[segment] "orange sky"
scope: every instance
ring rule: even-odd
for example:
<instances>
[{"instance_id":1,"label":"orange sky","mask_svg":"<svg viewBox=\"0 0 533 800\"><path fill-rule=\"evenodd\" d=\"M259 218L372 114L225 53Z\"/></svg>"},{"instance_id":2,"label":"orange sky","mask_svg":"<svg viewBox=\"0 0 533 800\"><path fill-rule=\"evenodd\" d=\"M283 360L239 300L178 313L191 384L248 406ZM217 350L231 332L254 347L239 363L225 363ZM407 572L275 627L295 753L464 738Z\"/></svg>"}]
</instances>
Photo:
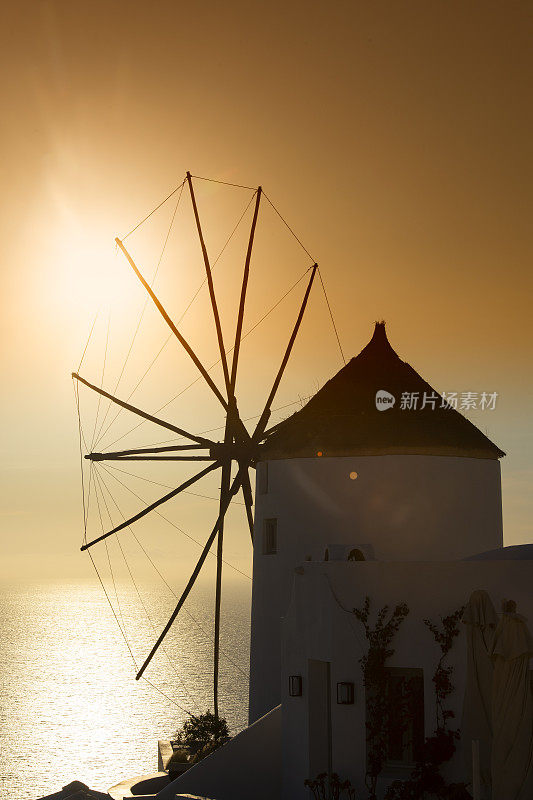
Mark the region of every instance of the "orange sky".
<instances>
[{"instance_id":1,"label":"orange sky","mask_svg":"<svg viewBox=\"0 0 533 800\"><path fill-rule=\"evenodd\" d=\"M356 355L370 337L374 320L385 318L394 349L439 390L499 392L497 409L469 417L509 454L502 462L506 544L531 541L531 279L533 7L522 2L340 2L226 3L44 2L18 3L2 10L2 240L1 345L3 388L1 577L91 577L87 560L78 553L81 526L76 419L69 372L77 367L95 312L101 310L84 366L88 379L100 380L109 306L112 307L107 387L112 389L143 302L142 292L112 245L181 181L185 171L253 186L261 183L321 266L346 355ZM316 286L300 339L278 398L279 406L310 394L342 365L321 293ZM248 320L250 327L310 264L265 206L260 223ZM243 414L258 414L296 312L301 285L248 342L240 371ZM203 275L185 196L157 283L173 314L180 315ZM226 190L204 183L197 187L210 249L216 254L250 195L242 190ZM135 400L154 411L195 376L184 356L169 349ZM167 419L199 431L220 425L220 413L197 386L168 409ZM166 335L164 323L149 309L123 382L127 394ZM218 283L225 322L231 324L246 229L220 264ZM131 243L148 273L153 270L173 208L168 203ZM172 509L173 519L196 538L205 540L216 504L190 497ZM208 363L216 359L216 345L203 296L187 320L187 330ZM238 508L228 536L228 560L249 570L249 549ZM142 444L167 438L154 429L143 432ZM197 551L187 545L183 566L187 570Z\"/></svg>"}]
</instances>

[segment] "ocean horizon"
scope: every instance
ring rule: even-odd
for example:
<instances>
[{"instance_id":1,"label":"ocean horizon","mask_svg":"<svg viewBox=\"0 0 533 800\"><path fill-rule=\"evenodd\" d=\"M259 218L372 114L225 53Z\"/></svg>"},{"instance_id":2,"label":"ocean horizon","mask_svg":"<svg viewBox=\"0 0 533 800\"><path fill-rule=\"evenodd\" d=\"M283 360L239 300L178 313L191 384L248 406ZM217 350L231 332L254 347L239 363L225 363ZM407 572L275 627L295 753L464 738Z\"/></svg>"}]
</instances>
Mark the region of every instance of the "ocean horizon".
<instances>
[{"instance_id":1,"label":"ocean horizon","mask_svg":"<svg viewBox=\"0 0 533 800\"><path fill-rule=\"evenodd\" d=\"M99 584L57 582L0 585L0 795L3 800L34 800L57 791L75 779L102 791L129 776L157 771L157 739L170 738L189 715L212 710L212 674L213 588L206 585L197 586L146 673L147 680L135 681L135 665L140 666L175 605L175 598L158 585L117 585L110 594L116 618ZM232 735L247 725L249 652L250 586L230 585L223 594L219 696L220 712L227 719Z\"/></svg>"}]
</instances>

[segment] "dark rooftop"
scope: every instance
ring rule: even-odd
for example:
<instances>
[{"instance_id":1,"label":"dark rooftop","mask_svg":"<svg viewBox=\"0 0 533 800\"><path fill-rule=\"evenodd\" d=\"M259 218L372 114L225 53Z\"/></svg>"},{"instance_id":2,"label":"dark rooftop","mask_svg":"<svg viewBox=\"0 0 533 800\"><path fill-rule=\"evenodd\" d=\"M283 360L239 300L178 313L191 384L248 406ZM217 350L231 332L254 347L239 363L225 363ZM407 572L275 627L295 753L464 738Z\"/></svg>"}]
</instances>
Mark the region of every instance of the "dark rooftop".
<instances>
[{"instance_id":1,"label":"dark rooftop","mask_svg":"<svg viewBox=\"0 0 533 800\"><path fill-rule=\"evenodd\" d=\"M383 322L377 322L370 341L357 357L353 358L309 400L303 408L277 426L262 447L261 459L301 457L363 455L418 454L496 459L506 455L472 423L456 410L445 405L440 395L407 363L401 360L389 343ZM376 408L376 394L380 389L394 396L394 405L383 410ZM401 399L404 392L417 395L417 408L402 409ZM424 394L433 400L422 409Z\"/></svg>"},{"instance_id":2,"label":"dark rooftop","mask_svg":"<svg viewBox=\"0 0 533 800\"><path fill-rule=\"evenodd\" d=\"M516 545L503 547L488 551L476 554L465 559L466 561L509 560L515 561L524 560L533 560L533 543L526 543L521 545Z\"/></svg>"}]
</instances>

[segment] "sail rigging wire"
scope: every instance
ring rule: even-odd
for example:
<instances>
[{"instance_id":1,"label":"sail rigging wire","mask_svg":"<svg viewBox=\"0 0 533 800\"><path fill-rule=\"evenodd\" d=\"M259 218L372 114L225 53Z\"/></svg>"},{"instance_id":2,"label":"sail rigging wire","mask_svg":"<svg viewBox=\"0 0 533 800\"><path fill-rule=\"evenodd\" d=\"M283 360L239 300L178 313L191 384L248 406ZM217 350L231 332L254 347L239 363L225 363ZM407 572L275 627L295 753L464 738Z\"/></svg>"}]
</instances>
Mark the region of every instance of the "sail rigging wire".
<instances>
[{"instance_id":1,"label":"sail rigging wire","mask_svg":"<svg viewBox=\"0 0 533 800\"><path fill-rule=\"evenodd\" d=\"M254 192L237 222L222 248L211 266L211 270L213 270L223 254L237 230L248 210L255 196L256 192ZM137 383L128 397L126 402L130 400L154 365L161 354L173 337L173 334L169 334L161 347ZM206 282L208 278L204 278L201 284L184 310L176 323L177 327L182 321L195 301ZM98 440L95 444L99 443L110 429L122 411L121 408L102 434L99 430ZM166 246L174 218L173 216L163 251ZM181 191L174 213L175 216L182 192ZM143 315L148 301L148 297L143 308ZM152 285L155 279L155 274L152 283ZM161 262L162 254L158 266Z\"/></svg>"},{"instance_id":2,"label":"sail rigging wire","mask_svg":"<svg viewBox=\"0 0 533 800\"><path fill-rule=\"evenodd\" d=\"M103 387L108 348L110 327L111 318L111 314L109 313L106 340L103 363L100 387L102 389ZM95 442L96 432L97 426L101 403L102 395L99 395L92 437L91 438L91 451L93 450Z\"/></svg>"},{"instance_id":3,"label":"sail rigging wire","mask_svg":"<svg viewBox=\"0 0 533 800\"><path fill-rule=\"evenodd\" d=\"M128 650L132 659L133 664L135 669L137 669L136 660L127 638L124 632L121 627L120 622L118 618L113 605L111 601L105 585L103 581L97 566L91 553L89 551L89 556L95 571L103 590L105 595L114 617L120 630L122 634Z\"/></svg>"},{"instance_id":4,"label":"sail rigging wire","mask_svg":"<svg viewBox=\"0 0 533 800\"><path fill-rule=\"evenodd\" d=\"M257 189L253 194L234 228L225 243L215 260L211 266L212 272L238 228L251 205L252 201L257 193ZM200 286L178 320L178 325L179 325L196 299L201 290L207 281L207 277L205 277Z\"/></svg>"},{"instance_id":5,"label":"sail rigging wire","mask_svg":"<svg viewBox=\"0 0 533 800\"><path fill-rule=\"evenodd\" d=\"M105 540L105 546L108 564L118 609L122 627L119 622L119 628L121 628L121 632L126 640L129 647L126 637L126 629L117 587L111 562L110 554L107 540ZM102 517L100 503L98 497L98 492L95 492L97 506L101 529L103 534L104 530L105 530ZM135 669L136 667L136 663L132 653L132 656ZM94 467L92 463L90 467Z\"/></svg>"},{"instance_id":6,"label":"sail rigging wire","mask_svg":"<svg viewBox=\"0 0 533 800\"><path fill-rule=\"evenodd\" d=\"M270 309L257 323L242 336L241 342L249 335L264 321L298 284L303 278L313 267L311 266L281 298ZM295 233L265 193L264 195L274 210L306 253L312 260L312 257ZM219 259L243 218L257 193L257 189L250 199L245 209L238 222L218 256L213 265L213 268ZM200 375L189 384L170 400L159 409L156 413L158 413L163 409L172 403L194 385L200 381ZM172 337L169 336L151 363L139 382L133 390L132 395L140 384ZM139 427L145 423L141 422L106 446L110 447L127 436ZM179 324L196 298L206 281L205 277L204 280L189 304L178 321ZM337 330L335 325L323 282L322 283L325 297L327 302L337 339L340 347L340 341L338 338ZM100 436L101 427L99 433L97 444L99 444L105 434L111 428L109 424L104 433ZM220 358L206 370L209 372L223 360ZM229 355L233 351L233 347L225 351L225 355ZM340 348L343 359L345 364L344 356L342 352L342 348ZM114 419L116 419L121 412L119 411ZM181 187L182 192L185 180ZM121 374L120 378L125 368L125 364ZM180 191L180 199L182 193Z\"/></svg>"},{"instance_id":7,"label":"sail rigging wire","mask_svg":"<svg viewBox=\"0 0 533 800\"><path fill-rule=\"evenodd\" d=\"M316 263L316 261L307 249L291 227L273 203L267 195L263 191L263 195L271 206L280 219L301 247L313 262Z\"/></svg>"},{"instance_id":8,"label":"sail rigging wire","mask_svg":"<svg viewBox=\"0 0 533 800\"><path fill-rule=\"evenodd\" d=\"M79 394L77 384L74 387L78 419L79 437L80 461L80 469L84 518L84 540L86 543L87 537L87 523L86 508L88 512L88 502L85 501L85 490L83 466L83 453L82 440L85 441L81 421L79 401ZM124 631L122 629L104 583L91 552L88 553L93 567L104 592L104 594L119 628L122 634L131 657L136 673L138 669L136 661ZM144 681L168 700L178 707L180 711L190 716L191 718L196 719L194 715L182 706L175 700L171 698L167 695L144 676L143 677ZM96 487L95 483L95 495L97 498ZM89 473L92 475L92 468Z\"/></svg>"},{"instance_id":9,"label":"sail rigging wire","mask_svg":"<svg viewBox=\"0 0 533 800\"><path fill-rule=\"evenodd\" d=\"M171 485L152 480L140 475L118 468L112 464L108 462L107 467L134 478L137 478L146 482L165 488L170 489L175 488ZM184 490L182 493L214 501L219 502L219 497L215 497L187 490ZM234 504L245 505L244 503L234 500Z\"/></svg>"},{"instance_id":10,"label":"sail rigging wire","mask_svg":"<svg viewBox=\"0 0 533 800\"><path fill-rule=\"evenodd\" d=\"M81 480L84 526L84 533L81 544L85 544L87 540L87 526L90 500L92 471L91 469L89 473L89 484L87 490L87 499L85 486L83 466L83 453L82 442L87 450L87 444L84 433L81 418L79 396L79 389L77 384L73 380L75 398L78 418L79 441L80 453L80 462Z\"/></svg>"},{"instance_id":11,"label":"sail rigging wire","mask_svg":"<svg viewBox=\"0 0 533 800\"><path fill-rule=\"evenodd\" d=\"M151 212L127 234L123 237L122 242L140 226L171 197L179 190L181 189L158 263L152 282L153 283L157 274L170 234L174 220L181 198L186 178L185 180ZM212 266L213 269L226 248L241 222L252 202L257 192L253 187L248 187L237 184L233 184L199 176L191 176L198 179L237 187L249 189L253 193L245 209ZM264 195L275 212L308 256L313 260L310 253L267 195L263 192ZM325 298L341 354L344 363L346 363L332 311L326 291L321 273L319 268L319 274ZM128 360L148 302L148 298L145 303L127 355L115 389L115 393L118 387ZM131 398L155 363L155 362L172 337L170 334L127 399ZM205 284L206 280L205 277L202 283L183 313L178 320L179 325ZM120 414L122 410L121 408L115 417L102 434L103 422L98 433L98 437L97 442L93 442L91 446L98 444ZM251 333L286 296L285 294L256 325L245 334L243 335L243 339ZM169 401L166 405L170 404L193 385L198 382L199 378L197 378L177 395ZM207 370L209 371L220 363L220 359ZM109 405L104 418L104 422L106 418L111 405ZM89 341L88 339L82 358L85 354ZM144 423L140 424L127 433L130 433ZM232 348L224 352L227 354L231 353ZM95 318L89 340L97 318ZM287 294L297 285L296 283ZM161 410L166 406L162 406Z\"/></svg>"},{"instance_id":12,"label":"sail rigging wire","mask_svg":"<svg viewBox=\"0 0 533 800\"><path fill-rule=\"evenodd\" d=\"M191 177L196 179L228 186L239 188L247 189L253 191L255 187L252 187L234 183L227 182L195 175L191 175Z\"/></svg>"},{"instance_id":13,"label":"sail rigging wire","mask_svg":"<svg viewBox=\"0 0 533 800\"><path fill-rule=\"evenodd\" d=\"M129 529L140 548L158 575L175 599L178 599L178 596L159 569L145 548L130 526ZM213 643L213 638L203 627L185 606L184 611L202 632L206 637L210 643ZM220 652L224 654L228 661L246 677L246 672L236 663L232 660L230 656L221 649ZM119 511L120 515L125 519L123 512L120 509L114 498L113 501ZM108 493L111 495L109 488L102 477L102 481ZM130 491L126 485L119 481L123 487Z\"/></svg>"},{"instance_id":14,"label":"sail rigging wire","mask_svg":"<svg viewBox=\"0 0 533 800\"><path fill-rule=\"evenodd\" d=\"M148 679L144 675L140 677L142 677L146 683L158 692L170 702L177 706L178 708L192 718L192 719L197 720L198 718L193 714L182 706L174 699L170 697L158 687L156 686Z\"/></svg>"},{"instance_id":15,"label":"sail rigging wire","mask_svg":"<svg viewBox=\"0 0 533 800\"><path fill-rule=\"evenodd\" d=\"M136 327L113 393L115 395L121 381L130 356L145 313L150 299L146 296L140 315L138 322ZM183 183L173 212L167 233L150 285L154 284L163 258L181 199L183 193L184 183ZM102 435L102 430L112 405L110 401L108 406L97 435L97 444L109 429L110 424L106 429ZM121 412L119 411L114 419L116 419Z\"/></svg>"},{"instance_id":16,"label":"sail rigging wire","mask_svg":"<svg viewBox=\"0 0 533 800\"><path fill-rule=\"evenodd\" d=\"M136 661L126 636L121 627L114 608L109 596L106 588L96 564L91 553L89 551L89 556L106 598L114 617L121 632L132 660L135 671L138 669ZM144 681L153 689L174 705L181 711L196 720L196 718L193 714L181 705L173 698L169 696L144 676L142 676Z\"/></svg>"},{"instance_id":17,"label":"sail rigging wire","mask_svg":"<svg viewBox=\"0 0 533 800\"><path fill-rule=\"evenodd\" d=\"M290 288L270 309L266 314L262 317L242 336L242 341L246 338L266 319L297 286L303 279L313 268L313 265L306 270Z\"/></svg>"},{"instance_id":18,"label":"sail rigging wire","mask_svg":"<svg viewBox=\"0 0 533 800\"><path fill-rule=\"evenodd\" d=\"M241 343L269 316L298 285L313 267L309 267L297 280L267 312L242 336ZM181 390L172 398L160 407L154 414L159 413L181 396L193 386L200 381L201 376L199 376ZM105 449L111 447L139 428L145 422L140 422L116 439L106 445ZM220 363L220 358L207 368L208 373ZM233 346L225 352L228 356L233 350Z\"/></svg>"},{"instance_id":19,"label":"sail rigging wire","mask_svg":"<svg viewBox=\"0 0 533 800\"><path fill-rule=\"evenodd\" d=\"M335 321L320 268L318 270L322 288L337 342L344 365L346 361ZM274 211L310 259L314 261L310 253L281 213L267 195L263 191L263 194ZM129 233L131 233L139 227L159 208L181 187L180 195L176 207L163 249L163 252L166 246L172 225L186 180L186 177L181 185L158 206ZM255 190L238 222L212 266L213 268L221 256L238 227L252 202L258 190ZM130 399L133 394L138 388L154 364L157 359L172 337L169 336L143 375L138 383L134 388L128 399ZM243 188L253 191L253 187L248 187L238 184L230 183L200 176L190 176L198 179L216 183ZM205 284L206 280L205 278L178 321L179 324L191 306ZM182 390L165 405L171 404L171 403L199 381L199 377ZM103 435L98 437L99 442L110 428L114 421L121 413L122 409L118 411L116 416L112 422L107 428ZM244 339L250 333L267 317L269 312L259 322L242 337ZM144 423L140 423L137 426L112 443L113 444L123 438ZM209 371L220 363L221 358L207 370ZM225 355L231 353L231 350L226 350ZM284 295L278 303L282 301L286 295ZM163 254L162 252L159 262L160 263ZM270 310L273 311L277 304ZM167 406L162 406L160 411Z\"/></svg>"},{"instance_id":20,"label":"sail rigging wire","mask_svg":"<svg viewBox=\"0 0 533 800\"><path fill-rule=\"evenodd\" d=\"M100 475L96 474L96 477L101 497L111 524L114 525L114 522L108 506L102 486L106 485ZM133 584L137 591L140 600L146 615L149 619L146 609L138 591L121 543L117 533L116 540L129 573ZM108 488L107 490L112 500L114 500ZM103 522L101 519L102 526L102 530L104 530ZM125 624L124 629L125 631Z\"/></svg>"},{"instance_id":21,"label":"sail rigging wire","mask_svg":"<svg viewBox=\"0 0 533 800\"><path fill-rule=\"evenodd\" d=\"M183 188L186 180L185 177L181 184L180 184L162 201L145 217L133 228L126 235L122 237L122 242L126 239L145 222L174 195L178 191Z\"/></svg>"},{"instance_id":22,"label":"sail rigging wire","mask_svg":"<svg viewBox=\"0 0 533 800\"><path fill-rule=\"evenodd\" d=\"M77 384L74 385L75 391L79 431L80 457L80 468L82 492L84 516L84 541L87 542L87 520L86 513L85 490L84 474L83 469L83 458L82 437L84 440L81 422L81 418L79 404L79 397L77 389ZM114 616L121 631L122 629L118 620L113 606L108 595L106 588L91 553L89 553L91 561L97 575ZM125 635L123 634L129 651L133 661L134 667L137 671L137 667L135 659ZM91 471L92 473L92 464Z\"/></svg>"},{"instance_id":23,"label":"sail rigging wire","mask_svg":"<svg viewBox=\"0 0 533 800\"><path fill-rule=\"evenodd\" d=\"M115 594L115 596L122 626L121 631L132 656L135 669L137 672L137 665L127 638L126 631L126 627L123 615L113 570L110 555L107 539L104 541L108 564ZM105 529L102 517L100 503L98 497L98 493L96 490L95 494L102 533L106 530ZM93 462L91 462L91 468L96 468Z\"/></svg>"},{"instance_id":24,"label":"sail rigging wire","mask_svg":"<svg viewBox=\"0 0 533 800\"><path fill-rule=\"evenodd\" d=\"M82 542L86 541L87 520L86 517L85 488L83 466L83 456L82 437L81 418L79 404L79 395L77 389L77 384L73 381L73 385L77 410L79 439L80 457L81 484L82 494L83 525L84 529L84 535Z\"/></svg>"},{"instance_id":25,"label":"sail rigging wire","mask_svg":"<svg viewBox=\"0 0 533 800\"><path fill-rule=\"evenodd\" d=\"M87 443L81 422L80 404L79 397L79 390L78 383L73 379L73 383L75 395L77 409L79 422L79 430L80 442L82 441L83 445L88 453L88 447Z\"/></svg>"},{"instance_id":26,"label":"sail rigging wire","mask_svg":"<svg viewBox=\"0 0 533 800\"><path fill-rule=\"evenodd\" d=\"M125 637L125 624L117 588L111 561L108 543L109 542L105 541L105 545L106 553L109 569L111 576L116 600L119 613L120 619L122 623L122 632ZM103 531L103 522L100 514L100 519ZM134 665L135 667L135 660Z\"/></svg>"},{"instance_id":27,"label":"sail rigging wire","mask_svg":"<svg viewBox=\"0 0 533 800\"><path fill-rule=\"evenodd\" d=\"M291 349L294 338L298 329L308 296L313 281L315 270L317 269L317 265L315 262L314 265L308 269L313 270L312 274L300 312L296 326L291 337L291 339L279 372L270 395L265 408L261 416L261 419L256 429L253 439L257 439L261 438L261 434L264 430L266 426L266 418L265 421L265 425L261 426L261 421L267 412L270 416L270 411L269 406L282 374ZM226 362L226 350L223 345L221 336L220 325L218 319L217 311L216 307L216 303L213 296L213 290L211 282L211 276L210 269L209 265L207 261L207 255L205 252L205 247L203 244L202 234L200 228L199 228L199 232L202 245L204 251L204 255L206 262L207 271L212 299L213 310L216 318L215 321L217 324L217 329L219 336L220 354L220 358L217 363L221 362L225 368L226 384L228 381ZM147 617L155 632L155 627L152 622L143 601L134 578L128 563L125 556L119 537L117 535L117 540L127 567L131 578L144 609ZM275 207L268 197L267 198L269 203L280 218L300 245L312 260L312 257L308 250L304 246L290 227L286 221L285 221L280 213ZM101 493L105 503L105 496L103 491L101 487L100 481L102 481L105 488L109 493L118 511L121 513L117 503L114 497L110 492L108 487L104 480L97 471L95 466L94 471L95 478L98 480L98 484L100 488ZM335 323L323 281L321 276L322 286L327 305L329 310L331 319L337 339L343 360L344 360L344 356L342 350ZM148 559L152 565L156 570L165 584L166 582L160 572L156 569L154 562L150 558L144 547L141 544L129 525L126 519L124 526L119 526L119 528L127 525L139 546L140 546L144 554ZM128 359L141 323L144 310L144 308L140 320L134 335L133 340L127 355L123 368L119 377L119 383L121 379ZM252 332L274 309L284 298L284 296L279 302L272 307L269 312L261 318L251 330L246 333L244 338ZM135 271L139 274L129 256L122 246L121 242L118 239L117 242L124 251ZM215 629L215 659L217 665L217 653L218 635ZM206 370L202 368L202 373L207 381L211 384L211 380ZM185 387L179 394L165 405L169 405L175 399L185 392L189 387ZM143 278L139 275L142 282L148 290L151 295L153 296L149 286ZM140 672L137 677L139 677L144 671L149 659L147 659L143 665ZM215 673L215 714L217 714L216 701L216 690L217 686L216 679L216 671ZM89 494L90 496L91 478L93 473L93 469L91 469L89 481ZM204 547L202 558L204 559L209 551ZM191 195L192 193L192 185L190 179L191 175L187 172L187 177L191 186ZM85 532L86 530L86 524L88 513L88 507L85 513ZM167 631L169 625L172 621L172 616L171 619L162 635ZM178 610L183 598L183 595L180 599L180 603L177 608L175 614ZM95 430L97 425L98 415L98 410L97 413L97 417L95 421ZM161 643L161 635L155 647ZM99 436L101 432L103 427L103 426L103 422L99 430ZM195 211L197 219L198 227L199 227L198 216L196 212L196 206ZM104 435L108 431L110 426L108 425L104 433ZM221 537L221 533L219 533L219 547L220 545ZM159 305L156 298L154 297L156 304L159 308ZM149 658L152 656L155 649L154 647L152 651ZM116 476L112 476L121 483L122 483ZM80 438L80 453L81 451L81 436ZM197 565L198 569L200 568L201 562ZM154 209L149 216L158 209ZM213 182L225 183L221 181L215 181ZM167 317L162 310L163 316ZM104 359L104 370L105 368L105 357ZM83 474L83 463L82 465L82 476ZM181 429L176 429L175 428L179 433ZM252 189L252 187L242 187L247 188ZM194 194L193 196L193 206L194 204ZM78 415L79 413L79 403L78 405ZM93 432L93 442L94 440L94 430ZM106 470L106 474L111 474ZM183 183L181 188L183 189L184 183ZM215 620L215 627L216 629L216 618ZM168 657L170 662L170 659L167 653L167 659ZM216 529L216 527L212 534L213 535ZM291 288L287 294L293 289ZM95 485L95 493L96 491L96 483ZM299 280L295 285L300 282ZM107 341L106 343L106 349L107 347ZM140 427L138 425L134 427ZM142 224L142 220L140 224L138 225ZM193 303L195 298L193 298ZM228 387L228 392L230 391ZM109 406L108 408L108 409L112 406ZM221 557L221 554L218 555ZM162 205L161 203L159 207ZM132 230L130 233L134 231ZM178 338L180 338L178 334ZM259 434L257 433L259 430ZM238 479L238 475L236 479ZM196 383L197 381L193 382ZM107 509L107 502L106 507ZM255 217L254 220L255 223ZM109 509L108 512L109 515ZM193 575L194 578L194 572Z\"/></svg>"},{"instance_id":28,"label":"sail rigging wire","mask_svg":"<svg viewBox=\"0 0 533 800\"><path fill-rule=\"evenodd\" d=\"M154 635L157 635L157 629L149 614L128 562L118 534L116 540L129 573L132 582L147 619L153 631ZM163 651L179 682L184 691L186 688L181 679L177 665L171 659L167 651L164 648ZM97 475L98 480L104 486L117 509L118 513L123 516L121 511L112 494L101 476ZM107 504L104 493L100 484L100 490L104 504L110 520L111 524L115 524L114 523ZM139 541L129 526L130 534L131 532L139 545Z\"/></svg>"},{"instance_id":29,"label":"sail rigging wire","mask_svg":"<svg viewBox=\"0 0 533 800\"><path fill-rule=\"evenodd\" d=\"M322 275L320 268L318 268L319 277L330 316L336 338L341 355L344 365L346 365L346 361L335 322L332 310L326 291Z\"/></svg>"},{"instance_id":30,"label":"sail rigging wire","mask_svg":"<svg viewBox=\"0 0 533 800\"><path fill-rule=\"evenodd\" d=\"M342 348L338 332L333 315L333 314L326 291L320 268L318 270L324 295L339 348L344 365L346 365L346 360ZM275 212L287 228L298 243L306 253L313 261L315 260L291 227L267 195L263 194Z\"/></svg>"},{"instance_id":31,"label":"sail rigging wire","mask_svg":"<svg viewBox=\"0 0 533 800\"><path fill-rule=\"evenodd\" d=\"M278 412L294 405L301 404L311 399L314 395L307 395L309 396L300 397L296 400L278 407L272 410L272 415ZM175 438L156 442L152 444L146 445L146 447L155 447L162 445L183 441L183 437L177 437ZM224 430L224 425L208 429L200 432L199 435L203 435L207 433L212 433L217 431ZM259 418L261 415L260 413L246 418L242 420L243 423L251 421ZM158 484L165 488L172 488L165 484ZM233 500L234 504L239 504L239 501ZM196 494L193 492L183 492L190 494ZM208 498L217 500L220 498ZM197 495L199 496L206 497L205 495ZM113 465L109 464L107 465L110 467ZM133 477L142 477L136 475ZM133 473L125 473L129 474L133 475ZM149 481L145 477L143 479ZM158 483L153 481L148 482Z\"/></svg>"},{"instance_id":32,"label":"sail rigging wire","mask_svg":"<svg viewBox=\"0 0 533 800\"><path fill-rule=\"evenodd\" d=\"M130 526L127 527L145 556L175 599L179 597L168 582L155 563ZM155 626L149 615L145 606L141 598L125 556L123 549L119 541L119 546L131 577L139 596L147 617L156 635L157 633ZM204 635L211 644L214 640L210 635L185 606L184 611ZM125 519L124 515L103 477L99 475L102 484L105 488L122 518ZM245 671L236 663L232 659L226 652L221 649L221 652L225 657L242 675L247 676ZM164 650L168 659L178 675L177 667ZM111 524L114 524L108 509L104 499L106 507ZM126 489L129 488L119 481ZM185 687L182 682L183 689ZM102 492L101 486L100 491Z\"/></svg>"},{"instance_id":33,"label":"sail rigging wire","mask_svg":"<svg viewBox=\"0 0 533 800\"><path fill-rule=\"evenodd\" d=\"M202 549L204 545L166 517L155 509L155 513L196 544ZM145 500L124 483L116 476L112 474L102 462L98 464L104 470L129 492L142 502L146 504ZM243 576L249 580L252 580L250 576L245 573L226 560L222 560L224 564ZM209 554L216 558L216 554L210 551Z\"/></svg>"},{"instance_id":34,"label":"sail rigging wire","mask_svg":"<svg viewBox=\"0 0 533 800\"><path fill-rule=\"evenodd\" d=\"M287 297L303 278L312 268L311 266L286 293L271 308L258 322L243 335L242 340L252 333L254 329L260 325L273 310ZM346 361L329 301L325 288L320 269L318 268L319 275L324 295L343 362L346 364ZM170 400L154 413L158 413L173 402L199 381L201 376L195 379ZM111 443L106 447L110 447L131 433L145 423L141 422L133 428ZM302 397L297 400L272 410L272 414L291 406L302 402ZM224 425L202 431L199 435L218 431L224 429ZM170 442L181 441L182 437L176 438L155 443L153 446ZM243 419L243 423L258 418L260 414ZM220 363L220 359L208 368L208 372ZM303 401L311 399L312 395L303 398ZM233 348L229 348L225 353L230 354Z\"/></svg>"},{"instance_id":35,"label":"sail rigging wire","mask_svg":"<svg viewBox=\"0 0 533 800\"><path fill-rule=\"evenodd\" d=\"M96 322L98 317L98 313L97 313L92 324L89 335L87 340L78 366L78 370L77 371L79 372L85 356L95 325Z\"/></svg>"}]
</instances>

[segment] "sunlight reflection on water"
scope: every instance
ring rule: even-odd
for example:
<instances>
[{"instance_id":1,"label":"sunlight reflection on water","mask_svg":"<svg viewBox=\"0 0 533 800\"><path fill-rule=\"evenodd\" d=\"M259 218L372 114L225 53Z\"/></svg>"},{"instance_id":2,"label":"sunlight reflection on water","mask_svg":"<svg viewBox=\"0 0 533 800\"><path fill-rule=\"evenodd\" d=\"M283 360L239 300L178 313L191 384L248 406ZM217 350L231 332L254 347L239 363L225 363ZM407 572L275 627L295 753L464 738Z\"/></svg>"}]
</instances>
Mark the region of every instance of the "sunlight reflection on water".
<instances>
[{"instance_id":1,"label":"sunlight reflection on water","mask_svg":"<svg viewBox=\"0 0 533 800\"><path fill-rule=\"evenodd\" d=\"M31 800L56 791L75 778L102 791L125 777L157 770L157 739L171 736L187 715L148 684L134 679L133 662L100 586L66 584L1 587L0 594L0 784L2 799ZM212 647L210 639L212 624L212 590L201 586L188 601L188 609L203 631L184 613L170 632L164 654L159 654L147 671L147 678L182 707L196 714L212 707ZM249 586L226 589L222 623L222 648L220 688L221 712L226 717L232 734L242 729L247 722L249 643ZM141 662L154 643L154 631L133 588L120 586L118 593L123 622L137 662ZM144 586L139 590L154 625L160 631L176 601L162 594L159 587Z\"/></svg>"}]
</instances>

